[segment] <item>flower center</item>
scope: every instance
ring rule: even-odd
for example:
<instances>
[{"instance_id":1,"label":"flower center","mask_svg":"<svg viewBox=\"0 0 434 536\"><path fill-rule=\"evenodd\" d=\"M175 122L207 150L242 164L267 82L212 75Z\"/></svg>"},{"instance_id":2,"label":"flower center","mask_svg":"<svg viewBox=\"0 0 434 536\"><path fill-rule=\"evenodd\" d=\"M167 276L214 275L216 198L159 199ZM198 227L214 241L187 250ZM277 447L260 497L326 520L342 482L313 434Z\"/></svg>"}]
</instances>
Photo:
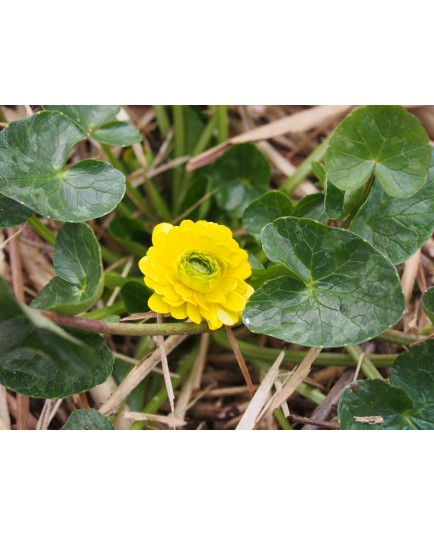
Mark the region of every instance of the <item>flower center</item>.
<instances>
[{"instance_id":1,"label":"flower center","mask_svg":"<svg viewBox=\"0 0 434 536\"><path fill-rule=\"evenodd\" d=\"M181 282L186 286L194 290L204 293L209 292L214 289L221 276L221 268L216 259L206 252L198 251L187 251L181 258L178 264L178 272Z\"/></svg>"}]
</instances>

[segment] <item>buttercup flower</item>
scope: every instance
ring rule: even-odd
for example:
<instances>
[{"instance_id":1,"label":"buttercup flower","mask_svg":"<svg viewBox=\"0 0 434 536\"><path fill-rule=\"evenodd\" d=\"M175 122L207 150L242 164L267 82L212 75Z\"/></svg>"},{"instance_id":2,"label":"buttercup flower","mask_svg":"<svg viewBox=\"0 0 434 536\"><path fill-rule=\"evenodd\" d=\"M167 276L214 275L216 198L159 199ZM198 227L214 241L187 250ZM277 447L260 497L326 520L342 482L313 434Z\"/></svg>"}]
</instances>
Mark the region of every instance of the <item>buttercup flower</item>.
<instances>
[{"instance_id":1,"label":"buttercup flower","mask_svg":"<svg viewBox=\"0 0 434 536\"><path fill-rule=\"evenodd\" d=\"M185 219L178 227L167 223L161 223L154 228L152 238L153 246L149 248L147 255L140 260L139 267L145 276L145 284L154 291L148 302L150 309L159 313L169 313L176 319L190 318L194 322L198 324L205 319L212 330L220 328L223 324L230 325L237 323L248 298L253 292L253 288L244 281L252 274L247 254L232 237L232 232L226 226L204 221L193 222Z\"/></svg>"}]
</instances>

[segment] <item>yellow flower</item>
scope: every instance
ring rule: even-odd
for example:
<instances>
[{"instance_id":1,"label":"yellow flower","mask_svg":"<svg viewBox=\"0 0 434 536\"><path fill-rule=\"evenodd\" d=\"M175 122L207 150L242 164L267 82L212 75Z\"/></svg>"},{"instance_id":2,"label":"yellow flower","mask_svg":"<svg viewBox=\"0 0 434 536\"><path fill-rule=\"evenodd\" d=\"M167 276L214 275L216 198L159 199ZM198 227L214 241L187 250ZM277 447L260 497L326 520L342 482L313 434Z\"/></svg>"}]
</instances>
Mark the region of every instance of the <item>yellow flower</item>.
<instances>
[{"instance_id":1,"label":"yellow flower","mask_svg":"<svg viewBox=\"0 0 434 536\"><path fill-rule=\"evenodd\" d=\"M147 255L140 260L139 266L144 275L145 284L154 291L148 302L150 309L159 313L169 313L176 319L190 318L194 322L198 324L205 319L212 330L220 328L223 324L230 325L237 323L249 296L253 293L253 288L244 281L252 274L247 254L232 237L232 232L226 226L204 221L193 222L185 219L178 227L167 223L161 223L154 228L152 238L153 246L149 248Z\"/></svg>"}]
</instances>

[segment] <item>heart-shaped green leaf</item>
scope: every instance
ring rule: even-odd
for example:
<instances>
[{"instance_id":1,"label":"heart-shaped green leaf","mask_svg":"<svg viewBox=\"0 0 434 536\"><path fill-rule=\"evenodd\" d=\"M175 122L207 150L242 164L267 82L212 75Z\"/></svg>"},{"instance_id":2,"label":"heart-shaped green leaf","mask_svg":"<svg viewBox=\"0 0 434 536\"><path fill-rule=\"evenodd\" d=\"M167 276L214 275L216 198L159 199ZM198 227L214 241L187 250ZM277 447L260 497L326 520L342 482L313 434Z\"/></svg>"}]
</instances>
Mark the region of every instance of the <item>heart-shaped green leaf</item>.
<instances>
[{"instance_id":1,"label":"heart-shaped green leaf","mask_svg":"<svg viewBox=\"0 0 434 536\"><path fill-rule=\"evenodd\" d=\"M340 425L341 429L355 429L359 430L374 429L434 429L434 341L427 340L400 355L396 360L390 374L391 385L381 380L367 380L354 383L345 390L340 400L338 410Z\"/></svg>"},{"instance_id":2,"label":"heart-shaped green leaf","mask_svg":"<svg viewBox=\"0 0 434 536\"><path fill-rule=\"evenodd\" d=\"M103 289L103 270L100 247L92 229L86 223L66 223L60 230L56 239L53 258L56 275L42 290L40 294L32 303L33 307L50 310L64 314L73 315L83 312L91 308L101 296Z\"/></svg>"},{"instance_id":3,"label":"heart-shaped green leaf","mask_svg":"<svg viewBox=\"0 0 434 536\"><path fill-rule=\"evenodd\" d=\"M246 206L262 194L266 193L271 176L271 168L268 162L256 146L250 143L236 144L204 171L211 177L213 188L217 189L216 196L217 203L220 208L241 217Z\"/></svg>"},{"instance_id":4,"label":"heart-shaped green leaf","mask_svg":"<svg viewBox=\"0 0 434 536\"><path fill-rule=\"evenodd\" d=\"M120 106L116 105L45 105L44 109L60 112L64 114L77 124L83 131L101 143L106 144L125 147L141 141L141 136L139 131L133 126L127 123L119 121L114 121L114 117L120 111Z\"/></svg>"},{"instance_id":5,"label":"heart-shaped green leaf","mask_svg":"<svg viewBox=\"0 0 434 536\"><path fill-rule=\"evenodd\" d=\"M64 115L54 112L41 112L27 119L12 123L0 133L0 192L45 216L62 221L80 222L102 216L113 210L122 198L125 191L125 177L108 163L94 160L84 160L66 170L64 168L71 148L85 137L82 131Z\"/></svg>"},{"instance_id":6,"label":"heart-shaped green leaf","mask_svg":"<svg viewBox=\"0 0 434 536\"><path fill-rule=\"evenodd\" d=\"M434 287L430 287L432 288L427 289L425 293L423 294L422 299L423 307L426 314L433 323L434 323Z\"/></svg>"},{"instance_id":7,"label":"heart-shaped green leaf","mask_svg":"<svg viewBox=\"0 0 434 536\"><path fill-rule=\"evenodd\" d=\"M81 409L73 412L69 417L62 430L114 430L112 422L106 417L94 409L81 410Z\"/></svg>"},{"instance_id":8,"label":"heart-shaped green leaf","mask_svg":"<svg viewBox=\"0 0 434 536\"><path fill-rule=\"evenodd\" d=\"M288 217L279 219L265 227L262 233L263 248L269 259L277 263L283 263L296 277L282 276L267 282L251 296L244 311L244 321L251 331L271 335L287 341L310 346L335 347L363 342L381 333L399 320L405 310L405 300L395 267L380 253L364 240L349 231L329 227L311 220Z\"/></svg>"},{"instance_id":9,"label":"heart-shaped green leaf","mask_svg":"<svg viewBox=\"0 0 434 536\"><path fill-rule=\"evenodd\" d=\"M4 280L0 278L0 339L2 343L0 350L0 383L13 391L37 398L63 398L89 389L103 382L111 373L113 366L113 356L99 335L71 331L66 332L35 310L17 302Z\"/></svg>"},{"instance_id":10,"label":"heart-shaped green leaf","mask_svg":"<svg viewBox=\"0 0 434 536\"><path fill-rule=\"evenodd\" d=\"M113 120L114 116L120 111L120 105L43 105L46 110L61 112L77 124L82 130L88 134L92 134L97 129L103 125Z\"/></svg>"},{"instance_id":11,"label":"heart-shaped green leaf","mask_svg":"<svg viewBox=\"0 0 434 536\"><path fill-rule=\"evenodd\" d=\"M382 252L395 264L402 263L414 254L428 239L434 231L434 150L433 150L428 178L423 187L413 196L403 199L394 198L387 195L379 184L375 184L368 199L351 223L349 229L367 240L377 249Z\"/></svg>"},{"instance_id":12,"label":"heart-shaped green leaf","mask_svg":"<svg viewBox=\"0 0 434 536\"><path fill-rule=\"evenodd\" d=\"M127 123L119 121L115 121L104 125L92 134L92 137L103 144L126 147L141 142L142 138L140 132L133 126Z\"/></svg>"},{"instance_id":13,"label":"heart-shaped green leaf","mask_svg":"<svg viewBox=\"0 0 434 536\"><path fill-rule=\"evenodd\" d=\"M327 219L327 215L325 211L324 202L324 195L321 193L315 193L303 197L296 205L293 210L291 216L301 218L306 218L321 222L325 222Z\"/></svg>"},{"instance_id":14,"label":"heart-shaped green leaf","mask_svg":"<svg viewBox=\"0 0 434 536\"><path fill-rule=\"evenodd\" d=\"M126 308L129 314L138 313L149 311L148 300L151 296L153 292L146 286L142 283L131 281L124 284L121 290L121 295L124 302Z\"/></svg>"},{"instance_id":15,"label":"heart-shaped green leaf","mask_svg":"<svg viewBox=\"0 0 434 536\"><path fill-rule=\"evenodd\" d=\"M263 228L267 224L272 222L277 218L291 215L293 206L288 196L281 192L277 191L271 191L256 199L246 207L243 217L243 226L249 234L259 239Z\"/></svg>"},{"instance_id":16,"label":"heart-shaped green leaf","mask_svg":"<svg viewBox=\"0 0 434 536\"><path fill-rule=\"evenodd\" d=\"M336 220L344 218L350 214L353 210L357 208L363 194L363 187L355 190L341 190L329 181L327 181L325 201L325 210L329 218Z\"/></svg>"},{"instance_id":17,"label":"heart-shaped green leaf","mask_svg":"<svg viewBox=\"0 0 434 536\"><path fill-rule=\"evenodd\" d=\"M0 228L14 227L26 221L33 213L30 209L23 205L7 197L0 195Z\"/></svg>"},{"instance_id":18,"label":"heart-shaped green leaf","mask_svg":"<svg viewBox=\"0 0 434 536\"><path fill-rule=\"evenodd\" d=\"M396 197L408 197L415 194L423 185L427 176L430 154L429 141L426 133L417 118L399 106L365 106L354 111L341 122L332 136L326 154L326 169L327 181L332 183L338 188L344 190L355 190L363 186L373 173L389 196Z\"/></svg>"}]
</instances>

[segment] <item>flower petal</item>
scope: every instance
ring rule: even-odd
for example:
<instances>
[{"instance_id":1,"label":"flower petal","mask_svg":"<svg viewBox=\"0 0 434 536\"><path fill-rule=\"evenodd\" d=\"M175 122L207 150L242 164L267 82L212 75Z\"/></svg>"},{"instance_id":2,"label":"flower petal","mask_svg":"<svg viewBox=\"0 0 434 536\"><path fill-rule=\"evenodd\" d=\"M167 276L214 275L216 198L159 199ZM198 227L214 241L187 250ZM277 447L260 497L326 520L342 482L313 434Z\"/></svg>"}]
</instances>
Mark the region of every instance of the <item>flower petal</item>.
<instances>
[{"instance_id":1,"label":"flower petal","mask_svg":"<svg viewBox=\"0 0 434 536\"><path fill-rule=\"evenodd\" d=\"M158 313L165 314L170 312L170 307L166 304L161 296L155 293L149 298L148 303L148 305L151 310Z\"/></svg>"}]
</instances>

